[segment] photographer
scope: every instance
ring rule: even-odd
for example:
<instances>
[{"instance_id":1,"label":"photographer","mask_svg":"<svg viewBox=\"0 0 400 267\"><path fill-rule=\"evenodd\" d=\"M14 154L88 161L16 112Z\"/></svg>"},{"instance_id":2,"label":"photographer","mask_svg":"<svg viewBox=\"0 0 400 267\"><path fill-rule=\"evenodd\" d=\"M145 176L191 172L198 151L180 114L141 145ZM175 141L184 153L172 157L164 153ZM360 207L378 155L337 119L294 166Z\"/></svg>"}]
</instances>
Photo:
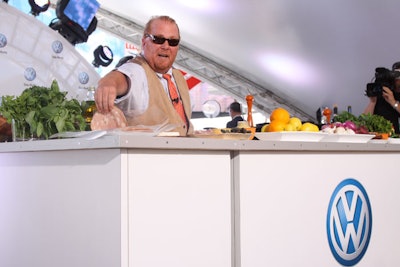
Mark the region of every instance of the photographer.
<instances>
[{"instance_id":1,"label":"photographer","mask_svg":"<svg viewBox=\"0 0 400 267\"><path fill-rule=\"evenodd\" d=\"M391 121L395 131L398 135L400 132L399 126L400 110L400 62L393 63L392 71L382 68L377 68L375 76L375 83L371 83L367 85L366 95L369 97L370 101L365 109L363 113L366 114L375 114L383 116L387 120Z\"/></svg>"}]
</instances>

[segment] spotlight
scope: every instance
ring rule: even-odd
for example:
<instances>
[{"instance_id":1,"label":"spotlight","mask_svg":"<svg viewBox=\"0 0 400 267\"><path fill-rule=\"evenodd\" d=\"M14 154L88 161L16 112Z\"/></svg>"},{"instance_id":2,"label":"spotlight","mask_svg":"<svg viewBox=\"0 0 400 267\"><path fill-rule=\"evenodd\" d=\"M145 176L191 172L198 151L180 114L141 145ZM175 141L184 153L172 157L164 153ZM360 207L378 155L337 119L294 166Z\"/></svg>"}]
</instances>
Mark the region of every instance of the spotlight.
<instances>
[{"instance_id":1,"label":"spotlight","mask_svg":"<svg viewBox=\"0 0 400 267\"><path fill-rule=\"evenodd\" d=\"M221 109L221 107L218 101L214 100L207 100L202 106L202 110L204 115L208 118L213 118L217 117L220 113Z\"/></svg>"},{"instance_id":2,"label":"spotlight","mask_svg":"<svg viewBox=\"0 0 400 267\"><path fill-rule=\"evenodd\" d=\"M97 25L97 20L95 15L100 5L96 0L58 0L56 7L56 12L57 18L52 20L49 25L52 29L57 31L73 45L86 42L90 34L96 29Z\"/></svg>"},{"instance_id":3,"label":"spotlight","mask_svg":"<svg viewBox=\"0 0 400 267\"><path fill-rule=\"evenodd\" d=\"M92 63L95 67L99 67L100 65L106 67L110 65L112 63L113 59L113 53L111 49L108 46L104 46L100 45L94 50L93 55L94 53L94 59Z\"/></svg>"},{"instance_id":4,"label":"spotlight","mask_svg":"<svg viewBox=\"0 0 400 267\"><path fill-rule=\"evenodd\" d=\"M120 59L118 63L117 63L115 67L117 68L121 66L130 60L134 58L134 56L128 55L130 56L126 56Z\"/></svg>"},{"instance_id":5,"label":"spotlight","mask_svg":"<svg viewBox=\"0 0 400 267\"><path fill-rule=\"evenodd\" d=\"M30 13L34 16L40 15L39 14L39 13L47 11L50 5L50 1L48 0L29 0L29 3L31 7L31 9Z\"/></svg>"}]
</instances>

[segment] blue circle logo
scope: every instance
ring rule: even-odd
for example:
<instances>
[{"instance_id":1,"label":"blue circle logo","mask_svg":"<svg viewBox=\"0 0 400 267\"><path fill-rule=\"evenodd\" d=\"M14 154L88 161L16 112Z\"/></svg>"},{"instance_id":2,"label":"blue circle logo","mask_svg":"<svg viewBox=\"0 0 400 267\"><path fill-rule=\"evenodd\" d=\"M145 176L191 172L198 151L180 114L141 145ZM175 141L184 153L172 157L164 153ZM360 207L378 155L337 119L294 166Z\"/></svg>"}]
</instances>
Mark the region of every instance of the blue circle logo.
<instances>
[{"instance_id":1,"label":"blue circle logo","mask_svg":"<svg viewBox=\"0 0 400 267\"><path fill-rule=\"evenodd\" d=\"M83 85L88 83L89 81L89 75L85 72L81 72L80 74L79 72L79 76L78 78L80 83L83 84Z\"/></svg>"},{"instance_id":2,"label":"blue circle logo","mask_svg":"<svg viewBox=\"0 0 400 267\"><path fill-rule=\"evenodd\" d=\"M34 68L30 67L29 67L25 69L24 75L25 79L29 81L33 81L36 77L36 72Z\"/></svg>"},{"instance_id":3,"label":"blue circle logo","mask_svg":"<svg viewBox=\"0 0 400 267\"><path fill-rule=\"evenodd\" d=\"M370 202L365 189L357 180L350 178L341 182L335 189L330 199L327 216L327 233L329 245L332 253L336 260L343 266L352 266L358 263L365 254L368 247L371 235L372 225L372 215Z\"/></svg>"},{"instance_id":4,"label":"blue circle logo","mask_svg":"<svg viewBox=\"0 0 400 267\"><path fill-rule=\"evenodd\" d=\"M58 54L62 52L63 50L63 45L61 41L55 40L57 41L53 41L52 45L52 49L54 53Z\"/></svg>"},{"instance_id":5,"label":"blue circle logo","mask_svg":"<svg viewBox=\"0 0 400 267\"><path fill-rule=\"evenodd\" d=\"M7 44L7 37L3 34L0 33L0 48L4 48Z\"/></svg>"}]
</instances>

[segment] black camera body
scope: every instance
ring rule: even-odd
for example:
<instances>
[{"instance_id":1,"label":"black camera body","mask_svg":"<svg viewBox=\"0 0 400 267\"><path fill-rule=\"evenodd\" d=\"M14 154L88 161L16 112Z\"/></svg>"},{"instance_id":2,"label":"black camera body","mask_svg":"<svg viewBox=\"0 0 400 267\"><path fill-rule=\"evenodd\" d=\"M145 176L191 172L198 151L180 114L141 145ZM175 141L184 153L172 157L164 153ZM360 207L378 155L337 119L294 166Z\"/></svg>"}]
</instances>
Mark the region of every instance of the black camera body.
<instances>
[{"instance_id":1,"label":"black camera body","mask_svg":"<svg viewBox=\"0 0 400 267\"><path fill-rule=\"evenodd\" d=\"M385 86L394 91L395 87L395 80L400 77L400 72L396 71L392 71L386 68L382 67L379 67L375 69L375 81L372 83L368 83L366 87L365 93L368 97L377 96L381 96L383 91L383 86Z\"/></svg>"}]
</instances>

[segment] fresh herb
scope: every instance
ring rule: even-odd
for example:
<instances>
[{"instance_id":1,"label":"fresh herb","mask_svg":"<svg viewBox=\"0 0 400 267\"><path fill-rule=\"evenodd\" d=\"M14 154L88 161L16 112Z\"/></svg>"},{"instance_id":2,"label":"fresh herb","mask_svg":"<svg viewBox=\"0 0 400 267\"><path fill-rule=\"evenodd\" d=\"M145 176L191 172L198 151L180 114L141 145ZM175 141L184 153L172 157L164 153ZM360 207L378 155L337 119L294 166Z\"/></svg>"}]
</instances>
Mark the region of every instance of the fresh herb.
<instances>
[{"instance_id":1,"label":"fresh herb","mask_svg":"<svg viewBox=\"0 0 400 267\"><path fill-rule=\"evenodd\" d=\"M343 111L334 117L333 120L335 122L339 122L343 123L347 121L351 121L355 123L359 120L358 119L356 116L349 112L345 111Z\"/></svg>"},{"instance_id":2,"label":"fresh herb","mask_svg":"<svg viewBox=\"0 0 400 267\"><path fill-rule=\"evenodd\" d=\"M38 86L33 86L24 90L21 95L17 97L13 96L3 96L0 111L10 124L14 118L16 130L19 136L17 137L23 137L28 136L34 138L41 138L48 139L51 135L59 132L72 131L80 131L85 130L86 125L84 117L82 115L82 108L80 103L75 99L66 99L67 92L60 92L57 81L53 81L50 88ZM21 136L23 132L25 136Z\"/></svg>"},{"instance_id":3,"label":"fresh herb","mask_svg":"<svg viewBox=\"0 0 400 267\"><path fill-rule=\"evenodd\" d=\"M357 129L366 128L369 132L380 133L386 133L393 134L393 127L391 122L382 116L375 114L362 114L358 117L346 111L344 111L334 117L334 121L344 123L350 121L354 123L357 127Z\"/></svg>"},{"instance_id":4,"label":"fresh herb","mask_svg":"<svg viewBox=\"0 0 400 267\"><path fill-rule=\"evenodd\" d=\"M361 114L359 117L359 125L364 125L370 132L381 133L386 133L391 134L393 131L393 126L391 122L382 116L374 114Z\"/></svg>"}]
</instances>

